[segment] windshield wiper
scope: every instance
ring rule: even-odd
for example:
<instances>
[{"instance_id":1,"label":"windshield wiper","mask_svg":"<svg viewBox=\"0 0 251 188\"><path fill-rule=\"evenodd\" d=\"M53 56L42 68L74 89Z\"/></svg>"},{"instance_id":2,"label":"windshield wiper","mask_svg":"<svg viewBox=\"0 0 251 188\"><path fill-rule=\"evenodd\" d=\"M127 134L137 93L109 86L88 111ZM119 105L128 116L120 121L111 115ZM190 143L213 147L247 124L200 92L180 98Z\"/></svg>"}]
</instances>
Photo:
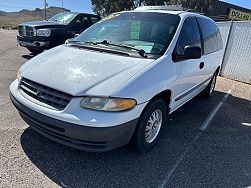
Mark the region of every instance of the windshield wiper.
<instances>
[{"instance_id":1,"label":"windshield wiper","mask_svg":"<svg viewBox=\"0 0 251 188\"><path fill-rule=\"evenodd\" d=\"M106 45L110 46L108 45L119 47L130 49L138 52L140 56L147 58L147 56L145 50L141 49L135 48L131 46L123 44L111 42L112 41L107 42L109 41L105 40L101 42L83 42L86 43L90 43L94 45L95 45L101 44Z\"/></svg>"},{"instance_id":2,"label":"windshield wiper","mask_svg":"<svg viewBox=\"0 0 251 188\"><path fill-rule=\"evenodd\" d=\"M83 41L71 40L70 39L69 43L85 43Z\"/></svg>"},{"instance_id":3,"label":"windshield wiper","mask_svg":"<svg viewBox=\"0 0 251 188\"><path fill-rule=\"evenodd\" d=\"M103 52L116 54L126 56L132 56L128 53L123 51L119 51L114 49L106 48L101 48L97 46L96 46L95 42L91 42L77 41L70 41L70 42L66 44L69 45L70 43L70 46L77 47L82 49L82 48L91 50L95 50L100 52L103 53Z\"/></svg>"},{"instance_id":4,"label":"windshield wiper","mask_svg":"<svg viewBox=\"0 0 251 188\"><path fill-rule=\"evenodd\" d=\"M74 40L70 40L69 43L75 43L84 44L82 45L87 44L97 45L97 42L87 41Z\"/></svg>"}]
</instances>

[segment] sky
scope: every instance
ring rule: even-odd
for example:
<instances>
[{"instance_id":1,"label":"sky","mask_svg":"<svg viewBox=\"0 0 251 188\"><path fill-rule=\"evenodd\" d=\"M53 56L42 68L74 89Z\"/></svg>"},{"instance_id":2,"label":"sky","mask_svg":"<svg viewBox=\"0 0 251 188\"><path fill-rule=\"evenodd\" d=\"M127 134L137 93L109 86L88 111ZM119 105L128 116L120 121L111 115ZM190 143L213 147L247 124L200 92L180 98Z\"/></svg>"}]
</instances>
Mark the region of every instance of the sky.
<instances>
[{"instance_id":1,"label":"sky","mask_svg":"<svg viewBox=\"0 0 251 188\"><path fill-rule=\"evenodd\" d=\"M0 0L0 10L10 12L21 11L19 10L25 9L32 10L36 8L43 8L44 4L44 0ZM51 6L55 6L62 7L62 1L63 1L64 8L65 8L69 9L74 12L80 12L93 13L92 9L91 0L51 0L47 0L48 5ZM251 9L251 0L222 0L222 1L241 6Z\"/></svg>"},{"instance_id":2,"label":"sky","mask_svg":"<svg viewBox=\"0 0 251 188\"><path fill-rule=\"evenodd\" d=\"M249 0L222 0L222 1L236 5L246 8L251 9L251 1Z\"/></svg>"},{"instance_id":3,"label":"sky","mask_svg":"<svg viewBox=\"0 0 251 188\"><path fill-rule=\"evenodd\" d=\"M36 8L43 8L44 6L44 0L0 0L0 10L3 11L10 12L14 12L19 11L23 9L33 10ZM51 0L46 0L49 7L52 6L62 7L62 1L63 1L63 4L64 8L70 9L71 11L76 12L81 12L90 13L94 12L92 10L91 0Z\"/></svg>"}]
</instances>

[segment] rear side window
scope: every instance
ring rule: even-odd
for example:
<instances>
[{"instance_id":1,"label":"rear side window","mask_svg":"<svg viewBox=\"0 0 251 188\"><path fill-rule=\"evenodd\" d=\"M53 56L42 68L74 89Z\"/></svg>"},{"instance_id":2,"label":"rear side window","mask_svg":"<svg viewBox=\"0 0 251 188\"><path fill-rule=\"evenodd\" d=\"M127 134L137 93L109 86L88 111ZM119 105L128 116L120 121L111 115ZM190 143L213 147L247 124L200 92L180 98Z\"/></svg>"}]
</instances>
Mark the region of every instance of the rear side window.
<instances>
[{"instance_id":1,"label":"rear side window","mask_svg":"<svg viewBox=\"0 0 251 188\"><path fill-rule=\"evenodd\" d=\"M197 22L195 18L194 17L190 17L186 19L183 25L179 38L174 51L173 55L174 57L172 58L176 59L179 56L184 54L184 50L186 46L197 46L201 48L201 39L199 30Z\"/></svg>"},{"instance_id":2,"label":"rear side window","mask_svg":"<svg viewBox=\"0 0 251 188\"><path fill-rule=\"evenodd\" d=\"M222 40L221 35L218 28L214 22L207 19L201 18L197 18L202 32L204 44L204 55L209 54L219 50L222 49Z\"/></svg>"}]
</instances>

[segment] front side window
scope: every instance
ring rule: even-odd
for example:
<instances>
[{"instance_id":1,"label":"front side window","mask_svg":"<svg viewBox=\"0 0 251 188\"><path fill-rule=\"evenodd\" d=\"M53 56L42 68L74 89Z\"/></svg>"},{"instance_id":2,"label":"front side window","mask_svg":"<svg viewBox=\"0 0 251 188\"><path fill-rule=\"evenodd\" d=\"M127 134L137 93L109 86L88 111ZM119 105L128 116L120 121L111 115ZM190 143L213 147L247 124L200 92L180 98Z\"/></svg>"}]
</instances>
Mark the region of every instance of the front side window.
<instances>
[{"instance_id":1,"label":"front side window","mask_svg":"<svg viewBox=\"0 0 251 188\"><path fill-rule=\"evenodd\" d=\"M89 27L89 23L88 18L87 16L79 15L74 21L72 29L75 30L82 31Z\"/></svg>"},{"instance_id":2,"label":"front side window","mask_svg":"<svg viewBox=\"0 0 251 188\"><path fill-rule=\"evenodd\" d=\"M67 24L71 22L77 15L77 13L67 12L61 12L63 13L59 13L51 17L48 21L51 21L56 22L60 24Z\"/></svg>"},{"instance_id":3,"label":"front side window","mask_svg":"<svg viewBox=\"0 0 251 188\"><path fill-rule=\"evenodd\" d=\"M184 50L186 46L197 46L201 48L201 39L199 30L196 19L194 17L190 17L185 20L179 37L173 54L174 58L175 59L180 56L183 56L184 54Z\"/></svg>"},{"instance_id":4,"label":"front side window","mask_svg":"<svg viewBox=\"0 0 251 188\"><path fill-rule=\"evenodd\" d=\"M180 17L178 15L174 15L163 13L139 12L124 12L122 13L116 13L109 16L105 18L86 30L76 38L73 40L79 41L86 42L96 42L109 41L116 44L125 45L141 50L142 49L145 53L152 54L157 54L159 55L163 54L169 45L176 31L178 25L180 21ZM125 51L132 52L135 50L128 48L121 48L118 46L113 46L107 45L106 48L117 48Z\"/></svg>"},{"instance_id":5,"label":"front side window","mask_svg":"<svg viewBox=\"0 0 251 188\"><path fill-rule=\"evenodd\" d=\"M202 32L204 44L204 55L209 54L219 50L222 49L222 42L221 35L218 28L214 22L210 20L203 18L197 18Z\"/></svg>"}]
</instances>

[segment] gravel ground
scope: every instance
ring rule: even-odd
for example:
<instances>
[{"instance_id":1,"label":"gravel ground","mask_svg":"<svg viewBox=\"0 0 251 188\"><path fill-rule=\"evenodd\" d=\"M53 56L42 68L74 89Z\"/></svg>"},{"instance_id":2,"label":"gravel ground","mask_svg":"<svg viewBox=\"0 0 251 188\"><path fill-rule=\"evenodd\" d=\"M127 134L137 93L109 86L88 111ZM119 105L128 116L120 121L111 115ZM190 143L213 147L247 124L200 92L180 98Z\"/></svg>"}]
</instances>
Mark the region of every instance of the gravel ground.
<instances>
[{"instance_id":1,"label":"gravel ground","mask_svg":"<svg viewBox=\"0 0 251 188\"><path fill-rule=\"evenodd\" d=\"M6 31L0 30L0 156L0 187L162 187L246 187L251 186L251 85L245 84L220 77L217 82L216 91L210 99L203 99L197 97L169 116L168 126L166 126L162 137L156 148L148 154L142 155L131 150L128 146L106 153L87 153L63 146L47 139L30 129L20 117L17 111L11 103L8 95L10 83L16 78L16 73L22 64L32 57L26 49L16 45L16 31ZM232 91L205 130L201 132L201 127L210 114L221 101L229 90Z\"/></svg>"}]
</instances>

